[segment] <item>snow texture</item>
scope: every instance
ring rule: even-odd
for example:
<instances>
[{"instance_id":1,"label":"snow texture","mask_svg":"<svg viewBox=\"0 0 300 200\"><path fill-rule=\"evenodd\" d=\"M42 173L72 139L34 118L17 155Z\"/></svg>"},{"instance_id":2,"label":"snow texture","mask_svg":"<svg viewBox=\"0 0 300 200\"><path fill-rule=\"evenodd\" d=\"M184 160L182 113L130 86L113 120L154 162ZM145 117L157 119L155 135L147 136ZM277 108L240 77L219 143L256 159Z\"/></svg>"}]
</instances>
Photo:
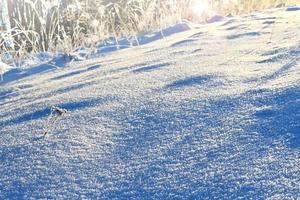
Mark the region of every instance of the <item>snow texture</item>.
<instances>
[{"instance_id":1,"label":"snow texture","mask_svg":"<svg viewBox=\"0 0 300 200\"><path fill-rule=\"evenodd\" d=\"M103 54L81 61L67 62L59 66L47 63L22 69L14 69L4 74L4 79L0 84L0 199L239 199L296 199L300 197L300 13L298 6L262 11L239 17L231 17L222 21L197 27L183 32L169 29L169 37L157 38L144 45ZM53 107L68 110L65 114L52 116ZM44 137L45 126L52 128Z\"/></svg>"}]
</instances>

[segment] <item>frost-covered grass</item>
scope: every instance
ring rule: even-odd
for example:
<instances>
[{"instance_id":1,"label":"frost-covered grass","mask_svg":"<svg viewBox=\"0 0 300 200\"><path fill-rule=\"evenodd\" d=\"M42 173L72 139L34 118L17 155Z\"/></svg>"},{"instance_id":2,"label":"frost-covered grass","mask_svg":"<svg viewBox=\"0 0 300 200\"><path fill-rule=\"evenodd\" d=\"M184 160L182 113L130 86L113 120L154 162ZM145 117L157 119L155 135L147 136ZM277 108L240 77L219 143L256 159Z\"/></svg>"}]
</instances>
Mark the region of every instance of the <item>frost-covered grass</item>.
<instances>
[{"instance_id":1,"label":"frost-covered grass","mask_svg":"<svg viewBox=\"0 0 300 200\"><path fill-rule=\"evenodd\" d=\"M158 32L141 36L143 40L151 39L150 43L105 54L81 61L62 63L61 56L55 59L59 66L49 63L29 66L23 69L14 69L4 74L4 79L0 84L0 199L298 199L300 192L300 53L300 7L291 7L256 12L246 15L226 18L219 22L199 26L194 29L178 32L175 25L163 31L177 33L166 37L156 37ZM66 113L58 118L53 115L56 108L67 109ZM50 131L44 136L45 129Z\"/></svg>"},{"instance_id":2,"label":"frost-covered grass","mask_svg":"<svg viewBox=\"0 0 300 200\"><path fill-rule=\"evenodd\" d=\"M298 0L249 0L245 1L237 0L174 0L160 1L146 0L84 1L77 0L73 1L64 0L56 1L38 1L28 0L20 4L15 4L14 17L10 19L12 30L1 32L0 37L0 48L2 59L7 58L2 54L7 53L13 56L14 61L30 57L31 53L44 52L63 52L67 54L80 47L93 47L100 41L110 38L115 38L117 42L120 37L134 37L142 33L161 29L175 24L183 19L194 20L198 22L203 22L213 15L217 14L222 15L247 13L258 9L262 9L279 6L299 4ZM15 0L14 2L23 2L23 0Z\"/></svg>"}]
</instances>

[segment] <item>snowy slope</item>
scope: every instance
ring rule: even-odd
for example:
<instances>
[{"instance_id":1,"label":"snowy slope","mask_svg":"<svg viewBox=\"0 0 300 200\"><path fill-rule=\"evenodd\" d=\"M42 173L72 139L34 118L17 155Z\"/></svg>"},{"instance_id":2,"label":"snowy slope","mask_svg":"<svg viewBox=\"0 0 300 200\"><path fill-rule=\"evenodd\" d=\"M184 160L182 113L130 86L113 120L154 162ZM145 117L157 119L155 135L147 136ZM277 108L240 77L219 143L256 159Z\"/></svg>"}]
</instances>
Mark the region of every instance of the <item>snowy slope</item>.
<instances>
[{"instance_id":1,"label":"snowy slope","mask_svg":"<svg viewBox=\"0 0 300 200\"><path fill-rule=\"evenodd\" d=\"M300 197L300 8L294 7L263 11L206 25L137 47L121 50L84 61L70 63L63 67L58 67L48 64L33 66L25 70L14 69L4 75L4 81L0 82L0 199L28 199L32 198L67 199L234 199L238 198L253 199L295 199ZM51 105L69 110L66 115L59 116L47 136L42 135L49 119Z\"/></svg>"}]
</instances>

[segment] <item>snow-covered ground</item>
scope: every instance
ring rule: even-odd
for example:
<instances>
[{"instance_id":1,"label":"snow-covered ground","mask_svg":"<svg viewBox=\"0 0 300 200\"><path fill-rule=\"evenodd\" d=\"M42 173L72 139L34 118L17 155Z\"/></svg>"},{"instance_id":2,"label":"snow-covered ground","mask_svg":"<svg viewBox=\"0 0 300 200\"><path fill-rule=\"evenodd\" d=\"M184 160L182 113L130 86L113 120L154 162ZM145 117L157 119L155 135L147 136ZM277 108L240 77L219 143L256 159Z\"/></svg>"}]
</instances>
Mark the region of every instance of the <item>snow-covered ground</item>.
<instances>
[{"instance_id":1,"label":"snow-covered ground","mask_svg":"<svg viewBox=\"0 0 300 200\"><path fill-rule=\"evenodd\" d=\"M29 199L33 198L66 199L252 199L300 199L300 7L291 7L257 12L250 15L229 18L223 21L205 25L136 47L99 55L84 61L72 62L59 67L47 63L22 69L13 69L4 74L4 79L0 84L0 199ZM51 105L68 110L61 115L50 114ZM44 138L44 132L48 132Z\"/></svg>"}]
</instances>

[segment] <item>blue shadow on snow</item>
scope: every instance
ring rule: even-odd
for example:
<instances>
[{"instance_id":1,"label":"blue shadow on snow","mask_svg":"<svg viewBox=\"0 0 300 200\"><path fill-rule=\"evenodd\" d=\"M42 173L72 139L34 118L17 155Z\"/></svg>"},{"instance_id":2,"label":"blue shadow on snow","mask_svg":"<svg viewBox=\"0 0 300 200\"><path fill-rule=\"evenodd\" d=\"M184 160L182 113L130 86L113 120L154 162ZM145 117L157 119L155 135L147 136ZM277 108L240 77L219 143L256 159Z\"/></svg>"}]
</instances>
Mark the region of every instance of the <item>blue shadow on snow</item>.
<instances>
[{"instance_id":1,"label":"blue shadow on snow","mask_svg":"<svg viewBox=\"0 0 300 200\"><path fill-rule=\"evenodd\" d=\"M65 78L70 77L86 72L97 69L101 66L99 65L93 65L95 66L91 66L86 69L75 71L62 75L52 78L51 80L59 80Z\"/></svg>"},{"instance_id":2,"label":"blue shadow on snow","mask_svg":"<svg viewBox=\"0 0 300 200\"><path fill-rule=\"evenodd\" d=\"M184 79L175 81L172 83L167 85L166 88L169 89L180 88L185 87L189 87L191 86L204 84L209 81L210 81L212 77L211 75L207 75L205 76L194 76Z\"/></svg>"},{"instance_id":3,"label":"blue shadow on snow","mask_svg":"<svg viewBox=\"0 0 300 200\"><path fill-rule=\"evenodd\" d=\"M289 147L294 148L300 148L300 88L297 88L289 88L284 90L284 91L273 93L269 91L257 90L249 91L247 95L253 97L252 104L258 107L265 107L267 108L258 111L253 114L253 118L258 122L254 126L250 126L248 131L256 132L260 133L265 137L272 138L276 138L280 136L285 136L292 135L288 142Z\"/></svg>"},{"instance_id":4,"label":"blue shadow on snow","mask_svg":"<svg viewBox=\"0 0 300 200\"><path fill-rule=\"evenodd\" d=\"M163 63L159 64L156 64L148 66L143 67L136 69L135 69L131 72L136 73L140 73L144 72L153 71L153 70L161 68L167 66L172 65L169 63Z\"/></svg>"},{"instance_id":5,"label":"blue shadow on snow","mask_svg":"<svg viewBox=\"0 0 300 200\"><path fill-rule=\"evenodd\" d=\"M3 79L3 81L0 81L0 85L8 83L14 81L18 80L31 76L42 73L50 71L54 69L56 69L56 67L48 64L43 64L27 69L18 69L18 68L11 70L4 74Z\"/></svg>"},{"instance_id":6,"label":"blue shadow on snow","mask_svg":"<svg viewBox=\"0 0 300 200\"><path fill-rule=\"evenodd\" d=\"M94 107L100 104L102 104L106 102L114 100L111 98L100 98L98 99L94 99L81 101L77 102L63 103L58 105L58 107L65 109L70 112L76 110L84 109L85 108ZM17 123L17 124L29 121L38 119L43 118L49 115L50 113L50 108L48 107L33 112L22 115L7 121L3 122L4 125L9 125Z\"/></svg>"}]
</instances>

